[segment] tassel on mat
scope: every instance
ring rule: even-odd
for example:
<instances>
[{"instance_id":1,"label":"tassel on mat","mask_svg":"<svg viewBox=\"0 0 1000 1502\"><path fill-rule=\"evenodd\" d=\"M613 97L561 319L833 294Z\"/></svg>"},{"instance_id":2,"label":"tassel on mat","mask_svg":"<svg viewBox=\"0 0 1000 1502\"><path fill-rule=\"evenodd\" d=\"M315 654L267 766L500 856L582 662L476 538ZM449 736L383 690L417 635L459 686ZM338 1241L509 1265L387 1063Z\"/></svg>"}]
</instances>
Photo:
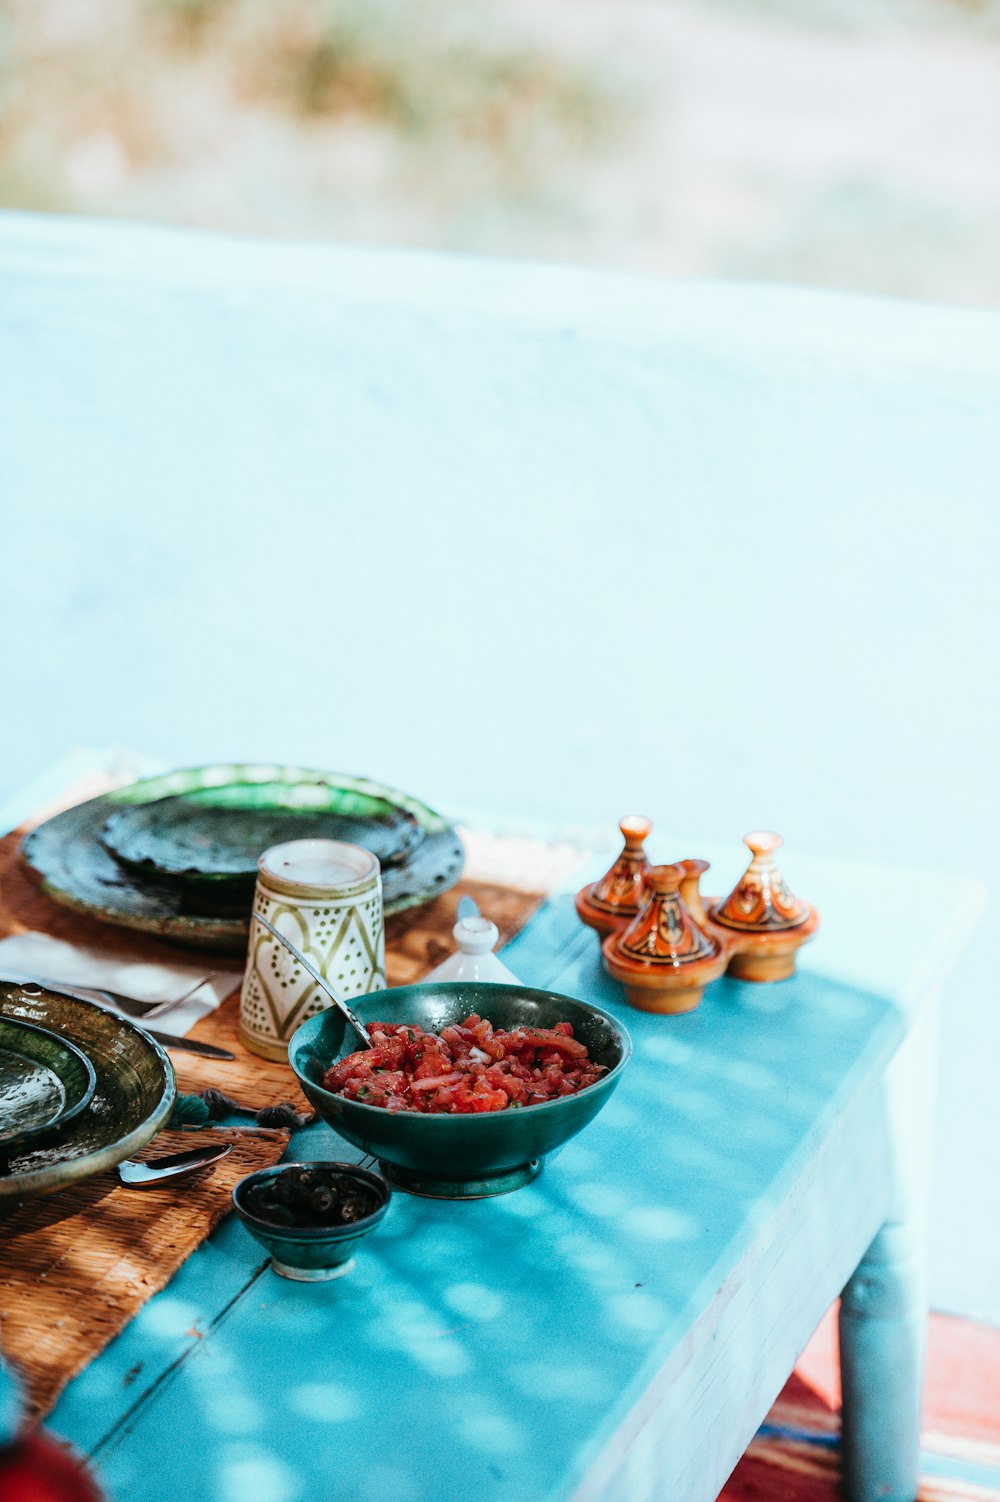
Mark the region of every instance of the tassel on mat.
<instances>
[{"instance_id":1,"label":"tassel on mat","mask_svg":"<svg viewBox=\"0 0 1000 1502\"><path fill-rule=\"evenodd\" d=\"M259 1110L247 1107L213 1087L196 1094L179 1094L168 1122L168 1129L177 1129L202 1127L231 1115L241 1115L253 1119L258 1126L295 1130L309 1125L317 1119L315 1112L299 1113L291 1103L266 1106Z\"/></svg>"}]
</instances>

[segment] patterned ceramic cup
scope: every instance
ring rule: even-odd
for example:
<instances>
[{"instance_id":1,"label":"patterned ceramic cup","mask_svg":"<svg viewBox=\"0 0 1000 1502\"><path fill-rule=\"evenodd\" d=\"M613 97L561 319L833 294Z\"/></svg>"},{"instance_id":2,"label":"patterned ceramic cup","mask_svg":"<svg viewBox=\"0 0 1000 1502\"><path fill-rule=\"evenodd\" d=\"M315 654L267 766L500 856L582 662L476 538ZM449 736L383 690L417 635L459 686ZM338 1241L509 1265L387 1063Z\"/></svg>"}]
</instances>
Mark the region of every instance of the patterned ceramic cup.
<instances>
[{"instance_id":1,"label":"patterned ceramic cup","mask_svg":"<svg viewBox=\"0 0 1000 1502\"><path fill-rule=\"evenodd\" d=\"M359 846L325 839L307 839L275 845L260 856L246 967L241 996L241 1039L248 1048L267 1059L285 1060L289 1037L303 1021L332 1003L282 944L273 938L255 919L258 912L291 940L346 1000L385 988L384 935L380 867L377 857Z\"/></svg>"}]
</instances>

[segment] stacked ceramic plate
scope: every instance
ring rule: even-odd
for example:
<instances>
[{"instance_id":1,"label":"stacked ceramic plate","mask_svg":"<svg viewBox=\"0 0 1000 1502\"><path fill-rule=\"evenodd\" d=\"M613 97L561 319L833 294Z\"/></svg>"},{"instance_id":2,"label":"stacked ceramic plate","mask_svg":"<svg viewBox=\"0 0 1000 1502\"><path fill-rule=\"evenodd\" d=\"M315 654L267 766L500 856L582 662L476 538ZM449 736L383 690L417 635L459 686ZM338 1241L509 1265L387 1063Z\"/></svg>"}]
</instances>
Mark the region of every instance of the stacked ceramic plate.
<instances>
[{"instance_id":1,"label":"stacked ceramic plate","mask_svg":"<svg viewBox=\"0 0 1000 1502\"><path fill-rule=\"evenodd\" d=\"M178 771L145 780L78 805L46 822L27 836L21 849L27 864L52 898L107 922L218 950L245 952L259 854L272 845L299 838L324 837L366 846L380 859L385 910L389 914L431 899L453 885L461 874L464 851L449 822L415 798L367 779L284 766L231 764Z\"/></svg>"},{"instance_id":2,"label":"stacked ceramic plate","mask_svg":"<svg viewBox=\"0 0 1000 1502\"><path fill-rule=\"evenodd\" d=\"M0 1214L21 1201L70 1186L114 1166L147 1144L169 1117L175 1095L174 1073L162 1049L134 1023L96 1004L38 987L0 982Z\"/></svg>"}]
</instances>

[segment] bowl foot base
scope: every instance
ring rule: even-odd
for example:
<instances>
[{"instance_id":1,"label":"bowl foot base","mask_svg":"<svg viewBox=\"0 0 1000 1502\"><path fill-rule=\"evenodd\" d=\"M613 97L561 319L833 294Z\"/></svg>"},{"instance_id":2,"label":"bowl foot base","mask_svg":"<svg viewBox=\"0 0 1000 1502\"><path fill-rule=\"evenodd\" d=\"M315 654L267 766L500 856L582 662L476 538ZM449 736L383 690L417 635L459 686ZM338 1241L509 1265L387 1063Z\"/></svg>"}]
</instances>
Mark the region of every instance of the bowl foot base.
<instances>
[{"instance_id":1,"label":"bowl foot base","mask_svg":"<svg viewBox=\"0 0 1000 1502\"><path fill-rule=\"evenodd\" d=\"M327 1268L305 1268L288 1265L272 1257L271 1265L274 1272L279 1275L292 1280L309 1282L330 1281L348 1274L356 1265L353 1257L338 1265Z\"/></svg>"},{"instance_id":2,"label":"bowl foot base","mask_svg":"<svg viewBox=\"0 0 1000 1502\"><path fill-rule=\"evenodd\" d=\"M533 1181L541 1171L545 1160L539 1159L502 1173L461 1179L436 1177L419 1170L411 1170L380 1160L379 1169L392 1186L419 1196L443 1199L477 1199L511 1192Z\"/></svg>"}]
</instances>

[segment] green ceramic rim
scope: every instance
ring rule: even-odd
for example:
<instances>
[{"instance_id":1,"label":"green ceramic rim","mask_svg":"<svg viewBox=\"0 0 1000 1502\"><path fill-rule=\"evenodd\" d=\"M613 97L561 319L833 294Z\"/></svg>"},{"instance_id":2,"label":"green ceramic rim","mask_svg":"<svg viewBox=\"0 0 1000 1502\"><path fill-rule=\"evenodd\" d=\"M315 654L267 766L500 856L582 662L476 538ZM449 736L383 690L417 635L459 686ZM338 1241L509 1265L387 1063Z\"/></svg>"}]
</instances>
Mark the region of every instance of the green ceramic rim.
<instances>
[{"instance_id":1,"label":"green ceramic rim","mask_svg":"<svg viewBox=\"0 0 1000 1502\"><path fill-rule=\"evenodd\" d=\"M369 778L281 764L253 763L231 763L180 769L140 780L103 796L103 800L119 805L148 802L172 795L240 783L327 783L349 791L354 791L395 804L413 814L429 833L449 828L448 821L417 799Z\"/></svg>"}]
</instances>

